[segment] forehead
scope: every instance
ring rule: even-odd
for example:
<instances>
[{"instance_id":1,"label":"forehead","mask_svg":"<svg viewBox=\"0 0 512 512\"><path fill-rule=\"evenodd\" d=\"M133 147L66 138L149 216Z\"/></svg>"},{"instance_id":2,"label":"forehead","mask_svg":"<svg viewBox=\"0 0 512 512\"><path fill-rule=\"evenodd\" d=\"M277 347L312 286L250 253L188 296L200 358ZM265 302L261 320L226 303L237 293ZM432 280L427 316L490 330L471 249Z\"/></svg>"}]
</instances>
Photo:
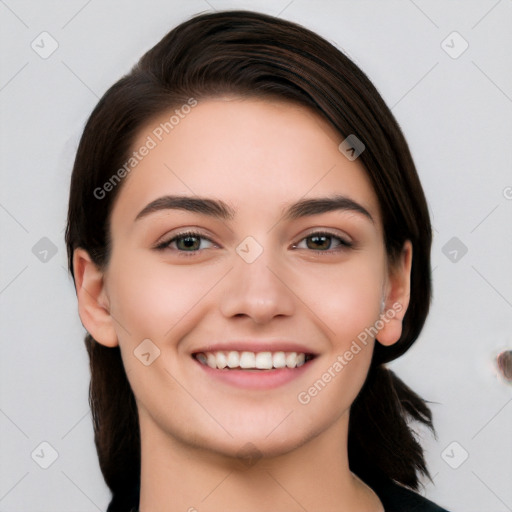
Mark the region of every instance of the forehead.
<instances>
[{"instance_id":1,"label":"forehead","mask_svg":"<svg viewBox=\"0 0 512 512\"><path fill-rule=\"evenodd\" d=\"M375 218L379 217L378 200L364 168L359 160L349 161L337 148L344 138L322 117L308 108L290 102L224 97L201 101L189 108L176 107L155 117L140 130L131 148L139 156L131 162L136 164L126 176L112 213L112 224L132 221L140 210L149 202L164 194L210 197L221 199L243 215L245 210L249 216L266 213L270 215L273 209L281 209L282 205L304 197L324 196L335 193L342 193L363 204Z\"/></svg>"}]
</instances>

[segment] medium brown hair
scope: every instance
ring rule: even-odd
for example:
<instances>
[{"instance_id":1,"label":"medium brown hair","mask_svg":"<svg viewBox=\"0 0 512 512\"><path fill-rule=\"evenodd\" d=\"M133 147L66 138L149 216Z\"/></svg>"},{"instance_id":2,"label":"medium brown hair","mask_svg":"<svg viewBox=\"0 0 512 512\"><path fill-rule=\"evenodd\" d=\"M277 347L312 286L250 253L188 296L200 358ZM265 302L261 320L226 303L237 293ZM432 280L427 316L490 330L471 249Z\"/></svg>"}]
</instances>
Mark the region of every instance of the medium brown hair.
<instances>
[{"instance_id":1,"label":"medium brown hair","mask_svg":"<svg viewBox=\"0 0 512 512\"><path fill-rule=\"evenodd\" d=\"M192 97L198 100L226 94L292 101L312 109L329 122L343 138L353 134L365 144L365 150L359 155L378 197L382 217L386 250L391 262L395 261L407 239L413 246L410 304L403 320L403 330L399 341L390 347L376 343L367 379L351 408L348 443L350 469L368 484L390 478L413 489L418 489L420 474L428 475L422 448L408 422L415 419L433 429L431 412L426 403L384 365L406 352L418 337L426 319L431 298L430 255L432 233L427 204L407 143L395 118L369 79L349 58L320 36L297 24L264 14L247 11L226 11L198 15L177 26L142 57L129 73L118 81L104 94L88 119L77 151L71 181L66 239L69 269L73 277L73 251L79 247L85 249L100 269L107 267L110 251L110 213L122 183L99 200L94 194L128 160L135 137L150 119L163 112L186 103ZM140 437L136 403L123 367L119 347L109 348L98 343L88 334L84 339L90 360L91 379L89 399L93 417L96 447L103 476L113 495L108 511L124 511L137 506L140 481Z\"/></svg>"}]
</instances>

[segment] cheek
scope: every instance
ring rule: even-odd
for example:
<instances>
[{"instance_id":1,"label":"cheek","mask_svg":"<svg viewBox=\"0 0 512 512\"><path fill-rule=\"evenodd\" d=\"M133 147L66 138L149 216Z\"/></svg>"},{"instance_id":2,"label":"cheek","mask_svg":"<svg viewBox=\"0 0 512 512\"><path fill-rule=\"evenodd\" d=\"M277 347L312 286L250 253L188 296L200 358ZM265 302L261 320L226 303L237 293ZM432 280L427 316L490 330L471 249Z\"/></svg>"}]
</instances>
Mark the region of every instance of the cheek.
<instances>
[{"instance_id":1,"label":"cheek","mask_svg":"<svg viewBox=\"0 0 512 512\"><path fill-rule=\"evenodd\" d=\"M112 270L109 280L109 293L111 300L112 311L121 327L118 331L121 341L126 340L128 332L133 343L139 343L143 339L148 338L158 343L163 342L169 335L169 331L179 324L187 324L194 315L194 311L199 309L201 300L218 279L217 271L208 268L192 270L192 266L178 265L174 266L148 260L147 256L136 252L131 257L122 259L112 259Z\"/></svg>"},{"instance_id":2,"label":"cheek","mask_svg":"<svg viewBox=\"0 0 512 512\"><path fill-rule=\"evenodd\" d=\"M302 273L301 284L304 301L322 322L334 344L340 349L359 335L366 328L374 324L379 318L382 289L384 274L382 260L378 258L361 256L346 262L346 264L320 266L312 271Z\"/></svg>"},{"instance_id":3,"label":"cheek","mask_svg":"<svg viewBox=\"0 0 512 512\"><path fill-rule=\"evenodd\" d=\"M370 365L374 344L371 328L379 318L380 304L384 274L382 260L377 257L363 257L351 260L345 265L317 268L314 273L304 277L302 282L303 290L309 290L307 303L320 320L316 322L330 341L330 350L311 379L308 386L300 390L297 399L302 413L329 421L334 417L338 417L349 409L364 383Z\"/></svg>"}]
</instances>

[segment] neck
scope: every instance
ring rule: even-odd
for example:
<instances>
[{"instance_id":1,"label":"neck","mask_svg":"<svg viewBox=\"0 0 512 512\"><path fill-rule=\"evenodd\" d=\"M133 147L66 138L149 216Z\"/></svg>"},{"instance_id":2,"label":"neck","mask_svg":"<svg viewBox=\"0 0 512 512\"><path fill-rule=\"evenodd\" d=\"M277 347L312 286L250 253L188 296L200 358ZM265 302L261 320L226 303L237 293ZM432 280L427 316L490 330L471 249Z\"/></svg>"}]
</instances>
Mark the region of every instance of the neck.
<instances>
[{"instance_id":1,"label":"neck","mask_svg":"<svg viewBox=\"0 0 512 512\"><path fill-rule=\"evenodd\" d=\"M351 472L348 465L347 443L348 413L331 428L291 452L272 457L238 459L181 443L164 432L146 416L140 417L141 441L141 487L139 512L224 512L231 510L250 512L261 512L262 508L290 512L303 512L307 510L317 510L337 512L382 512L383 508L375 493Z\"/></svg>"}]
</instances>

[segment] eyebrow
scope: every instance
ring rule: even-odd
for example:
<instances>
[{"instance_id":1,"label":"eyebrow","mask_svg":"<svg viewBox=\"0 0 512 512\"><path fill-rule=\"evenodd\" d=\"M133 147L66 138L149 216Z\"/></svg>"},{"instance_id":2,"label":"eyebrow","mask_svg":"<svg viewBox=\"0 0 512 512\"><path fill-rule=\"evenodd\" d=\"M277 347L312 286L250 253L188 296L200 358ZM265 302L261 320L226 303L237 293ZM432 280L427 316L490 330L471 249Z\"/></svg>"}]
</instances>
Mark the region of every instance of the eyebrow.
<instances>
[{"instance_id":1,"label":"eyebrow","mask_svg":"<svg viewBox=\"0 0 512 512\"><path fill-rule=\"evenodd\" d=\"M221 200L199 197L167 195L156 199L148 204L136 215L135 222L155 212L163 210L174 209L198 213L222 220L233 220L237 211ZM346 196L334 195L334 196L306 199L302 199L287 207L282 214L282 220L295 220L301 218L338 210L349 211L360 214L366 217L373 223L375 222L369 211L360 204Z\"/></svg>"}]
</instances>

